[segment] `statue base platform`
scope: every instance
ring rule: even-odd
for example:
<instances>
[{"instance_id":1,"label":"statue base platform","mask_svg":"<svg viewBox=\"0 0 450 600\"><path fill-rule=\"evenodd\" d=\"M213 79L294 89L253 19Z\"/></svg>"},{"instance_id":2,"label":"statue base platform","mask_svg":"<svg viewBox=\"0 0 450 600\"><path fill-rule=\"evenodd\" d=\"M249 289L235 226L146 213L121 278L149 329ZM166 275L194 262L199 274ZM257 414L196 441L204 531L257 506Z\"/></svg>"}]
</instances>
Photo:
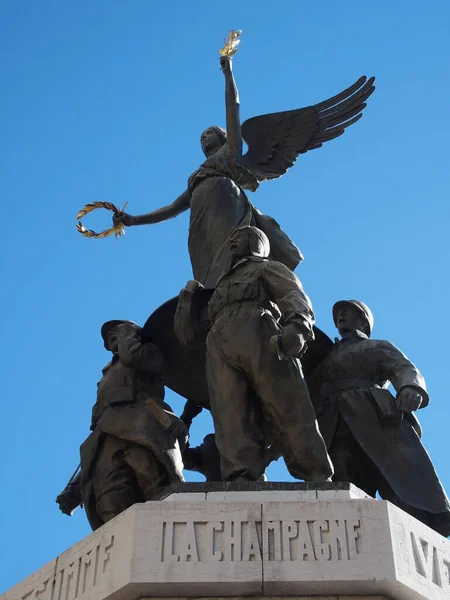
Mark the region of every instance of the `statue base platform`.
<instances>
[{"instance_id":1,"label":"statue base platform","mask_svg":"<svg viewBox=\"0 0 450 600\"><path fill-rule=\"evenodd\" d=\"M171 486L161 493L160 500L135 505L59 556L1 596L1 600L137 600L160 598L206 598L251 596L258 598L278 598L287 596L313 600L447 600L450 596L450 542L390 503L372 499L350 484L327 484L244 482L223 484L194 483Z\"/></svg>"}]
</instances>

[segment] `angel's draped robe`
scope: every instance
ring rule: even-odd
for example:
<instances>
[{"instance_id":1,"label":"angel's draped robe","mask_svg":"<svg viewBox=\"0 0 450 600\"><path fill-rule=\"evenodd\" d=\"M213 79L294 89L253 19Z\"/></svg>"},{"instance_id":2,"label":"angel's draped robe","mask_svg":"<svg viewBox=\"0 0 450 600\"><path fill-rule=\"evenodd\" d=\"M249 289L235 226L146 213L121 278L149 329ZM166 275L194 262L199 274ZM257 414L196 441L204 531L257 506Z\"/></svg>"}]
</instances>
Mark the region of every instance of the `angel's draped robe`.
<instances>
[{"instance_id":1,"label":"angel's draped robe","mask_svg":"<svg viewBox=\"0 0 450 600\"><path fill-rule=\"evenodd\" d=\"M228 152L224 149L206 160L198 170L189 178L188 187L191 192L189 237L188 245L194 278L202 283L207 288L213 288L221 275L228 270L230 262L229 245L227 241L234 228L252 225L264 231L270 241L271 251L270 258L281 262L293 271L303 258L300 251L272 217L261 214L249 201L244 189L255 191L259 184L257 178L243 167L238 165L227 156Z\"/></svg>"}]
</instances>

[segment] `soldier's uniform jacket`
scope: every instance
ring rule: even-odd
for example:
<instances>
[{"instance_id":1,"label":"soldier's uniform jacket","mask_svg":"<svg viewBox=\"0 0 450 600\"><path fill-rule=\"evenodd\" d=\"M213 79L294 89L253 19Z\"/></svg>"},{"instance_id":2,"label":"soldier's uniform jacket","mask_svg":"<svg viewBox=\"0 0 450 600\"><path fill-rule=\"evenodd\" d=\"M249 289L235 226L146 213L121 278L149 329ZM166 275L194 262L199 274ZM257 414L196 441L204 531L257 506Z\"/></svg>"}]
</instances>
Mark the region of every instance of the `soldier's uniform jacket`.
<instances>
[{"instance_id":1,"label":"soldier's uniform jacket","mask_svg":"<svg viewBox=\"0 0 450 600\"><path fill-rule=\"evenodd\" d=\"M426 406L429 400L423 377L413 363L394 345L386 341L369 339L364 333L357 331L335 344L330 354L318 367L311 378L311 394L318 416L319 427L329 449L332 444L341 417L360 446L372 460L398 496L405 503L432 513L446 512L450 508L448 500L428 455L420 440L420 427L413 413L404 413L402 421L383 424L382 416L377 408L376 396L391 382L397 392L405 386L414 386L423 397L422 407Z\"/></svg>"},{"instance_id":2,"label":"soldier's uniform jacket","mask_svg":"<svg viewBox=\"0 0 450 600\"><path fill-rule=\"evenodd\" d=\"M150 343L141 344L138 330L128 324L123 324L118 327L118 351L103 371L103 375L97 389L97 401L93 407L91 428L93 431L80 448L81 457L83 501L91 497L90 472L104 435L112 435L122 440L148 447L158 461L164 465L171 481L183 481L181 456L179 442L183 445L187 432L185 425L178 419L164 399L163 358L158 347ZM85 507L90 519L89 506Z\"/></svg>"},{"instance_id":3,"label":"soldier's uniform jacket","mask_svg":"<svg viewBox=\"0 0 450 600\"><path fill-rule=\"evenodd\" d=\"M250 256L239 261L219 279L216 289L208 305L208 312L211 323L215 323L224 315L231 315L233 311L245 306L246 302L254 304L271 315L275 320L285 326L289 323L295 325L299 333L303 334L306 340L313 338L314 315L310 300L304 292L301 284L296 275L281 263L254 256Z\"/></svg>"}]
</instances>

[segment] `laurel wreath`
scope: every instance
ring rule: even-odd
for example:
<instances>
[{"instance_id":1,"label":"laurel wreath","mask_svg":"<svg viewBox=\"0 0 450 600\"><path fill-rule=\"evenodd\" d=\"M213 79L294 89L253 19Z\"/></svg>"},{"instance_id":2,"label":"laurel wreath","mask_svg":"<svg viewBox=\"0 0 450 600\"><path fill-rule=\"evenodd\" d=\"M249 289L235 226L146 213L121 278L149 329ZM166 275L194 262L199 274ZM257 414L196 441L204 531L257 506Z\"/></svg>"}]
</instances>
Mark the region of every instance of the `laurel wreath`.
<instances>
[{"instance_id":1,"label":"laurel wreath","mask_svg":"<svg viewBox=\"0 0 450 600\"><path fill-rule=\"evenodd\" d=\"M219 52L223 57L231 57L237 53L240 40L238 39L242 32L241 30L229 30L229 36L228 41L224 38L224 48L220 49Z\"/></svg>"},{"instance_id":2,"label":"laurel wreath","mask_svg":"<svg viewBox=\"0 0 450 600\"><path fill-rule=\"evenodd\" d=\"M125 227L123 224L113 225L113 227L98 233L84 227L80 219L96 209L102 208L114 212L114 215L119 215L123 213L128 203L126 202L121 210L117 208L114 204L110 202L97 201L85 205L78 213L76 218L79 221L76 226L78 232L82 234L84 237L100 239L114 234L117 240L118 236L125 235Z\"/></svg>"}]
</instances>

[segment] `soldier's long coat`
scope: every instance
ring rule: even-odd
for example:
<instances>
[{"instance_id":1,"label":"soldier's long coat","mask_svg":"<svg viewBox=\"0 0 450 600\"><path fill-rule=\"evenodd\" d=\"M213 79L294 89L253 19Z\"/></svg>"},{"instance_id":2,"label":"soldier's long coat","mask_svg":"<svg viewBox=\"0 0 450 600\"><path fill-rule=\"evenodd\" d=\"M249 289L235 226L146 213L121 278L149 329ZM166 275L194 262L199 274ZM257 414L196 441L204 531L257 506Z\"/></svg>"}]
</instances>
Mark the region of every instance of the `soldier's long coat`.
<instances>
[{"instance_id":1,"label":"soldier's long coat","mask_svg":"<svg viewBox=\"0 0 450 600\"><path fill-rule=\"evenodd\" d=\"M406 414L399 424L383 425L371 397L371 387L387 387L390 381L397 392L405 386L414 386L423 396L422 408L427 405L429 400L423 377L413 363L394 345L386 341L368 339L365 334L358 331L348 338L336 343L330 354L316 370L312 379L312 394L320 428L328 448L331 447L340 415L361 447L372 460L398 496L405 503L432 513L450 511L450 505L427 452L421 443L418 423L413 414Z\"/></svg>"}]
</instances>

